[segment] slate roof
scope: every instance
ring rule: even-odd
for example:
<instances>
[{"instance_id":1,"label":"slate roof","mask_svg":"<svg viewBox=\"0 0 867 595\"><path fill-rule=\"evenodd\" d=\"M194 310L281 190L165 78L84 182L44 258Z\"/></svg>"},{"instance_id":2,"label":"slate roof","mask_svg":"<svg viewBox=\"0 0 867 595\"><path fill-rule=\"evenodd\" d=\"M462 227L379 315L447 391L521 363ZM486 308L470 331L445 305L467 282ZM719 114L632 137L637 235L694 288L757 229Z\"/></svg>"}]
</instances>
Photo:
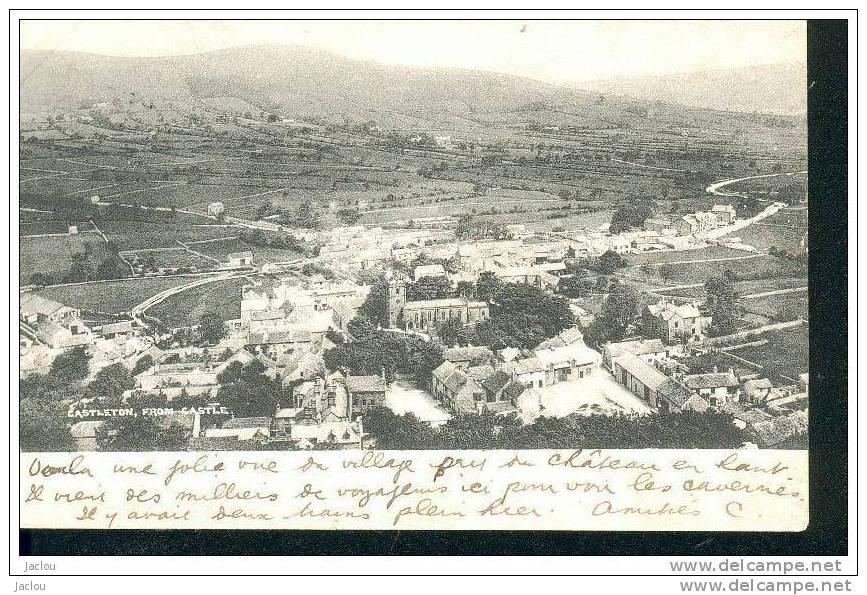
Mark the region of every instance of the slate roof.
<instances>
[{"instance_id":1,"label":"slate roof","mask_svg":"<svg viewBox=\"0 0 867 595\"><path fill-rule=\"evenodd\" d=\"M716 373L699 374L684 376L683 381L684 385L690 390L694 390L706 388L729 387L737 387L738 383L737 379L732 372L718 372Z\"/></svg>"},{"instance_id":2,"label":"slate roof","mask_svg":"<svg viewBox=\"0 0 867 595\"><path fill-rule=\"evenodd\" d=\"M503 394L507 396L511 399L514 399L520 396L527 388L520 382L515 381L511 381L503 390Z\"/></svg>"},{"instance_id":3,"label":"slate roof","mask_svg":"<svg viewBox=\"0 0 867 595\"><path fill-rule=\"evenodd\" d=\"M270 427L271 421L271 417L236 417L225 422L222 426L223 429L230 429Z\"/></svg>"},{"instance_id":4,"label":"slate roof","mask_svg":"<svg viewBox=\"0 0 867 595\"><path fill-rule=\"evenodd\" d=\"M131 321L122 321L115 323L107 324L102 326L101 329L102 334L107 334L125 332L130 332L134 329Z\"/></svg>"},{"instance_id":5,"label":"slate roof","mask_svg":"<svg viewBox=\"0 0 867 595\"><path fill-rule=\"evenodd\" d=\"M640 355L652 353L662 353L666 352L666 348L661 339L652 339L648 340L626 341L623 342L609 343L604 346L612 359L628 352L636 355Z\"/></svg>"},{"instance_id":6,"label":"slate roof","mask_svg":"<svg viewBox=\"0 0 867 595\"><path fill-rule=\"evenodd\" d=\"M302 343L312 341L312 335L309 330L301 329L296 330L272 330L250 333L248 337L247 344L253 345L262 344L271 344Z\"/></svg>"},{"instance_id":7,"label":"slate roof","mask_svg":"<svg viewBox=\"0 0 867 595\"><path fill-rule=\"evenodd\" d=\"M803 411L799 411L789 415L777 417L751 426L752 432L761 446L771 447L781 443L799 433L805 432L807 428L807 413Z\"/></svg>"},{"instance_id":8,"label":"slate roof","mask_svg":"<svg viewBox=\"0 0 867 595\"><path fill-rule=\"evenodd\" d=\"M447 361L454 362L461 362L482 361L491 362L494 358L494 354L490 349L484 346L462 347L448 348L444 350L444 357Z\"/></svg>"},{"instance_id":9,"label":"slate roof","mask_svg":"<svg viewBox=\"0 0 867 595\"><path fill-rule=\"evenodd\" d=\"M432 375L451 392L455 394L466 384L467 378L451 361L445 361L432 372Z\"/></svg>"},{"instance_id":10,"label":"slate roof","mask_svg":"<svg viewBox=\"0 0 867 595\"><path fill-rule=\"evenodd\" d=\"M511 375L503 371L498 371L481 382L481 387L493 393L498 393L512 380Z\"/></svg>"},{"instance_id":11,"label":"slate roof","mask_svg":"<svg viewBox=\"0 0 867 595\"><path fill-rule=\"evenodd\" d=\"M381 376L367 375L349 376L346 379L346 386L349 391L354 393L361 392L369 392L373 393L380 392L384 393L387 389L386 381Z\"/></svg>"},{"instance_id":12,"label":"slate roof","mask_svg":"<svg viewBox=\"0 0 867 595\"><path fill-rule=\"evenodd\" d=\"M647 308L651 315L666 321L671 319L675 315L683 319L690 318L694 318L702 316L697 306L691 303L676 305L668 301L655 304L648 304Z\"/></svg>"},{"instance_id":13,"label":"slate roof","mask_svg":"<svg viewBox=\"0 0 867 595\"><path fill-rule=\"evenodd\" d=\"M679 407L682 407L693 395L675 380L670 378L668 378L656 389L659 394L664 396L669 402L673 403Z\"/></svg>"},{"instance_id":14,"label":"slate roof","mask_svg":"<svg viewBox=\"0 0 867 595\"><path fill-rule=\"evenodd\" d=\"M774 388L773 387L772 383L766 378L759 379L749 380L744 383L744 390L749 391Z\"/></svg>"},{"instance_id":15,"label":"slate roof","mask_svg":"<svg viewBox=\"0 0 867 595\"><path fill-rule=\"evenodd\" d=\"M652 390L657 390L669 379L661 372L651 365L645 362L632 353L624 353L614 360L615 363L634 377L645 386Z\"/></svg>"},{"instance_id":16,"label":"slate roof","mask_svg":"<svg viewBox=\"0 0 867 595\"><path fill-rule=\"evenodd\" d=\"M30 316L34 314L45 316L50 316L65 306L61 303L30 293L26 293L20 295L19 308L20 312L25 316Z\"/></svg>"}]
</instances>

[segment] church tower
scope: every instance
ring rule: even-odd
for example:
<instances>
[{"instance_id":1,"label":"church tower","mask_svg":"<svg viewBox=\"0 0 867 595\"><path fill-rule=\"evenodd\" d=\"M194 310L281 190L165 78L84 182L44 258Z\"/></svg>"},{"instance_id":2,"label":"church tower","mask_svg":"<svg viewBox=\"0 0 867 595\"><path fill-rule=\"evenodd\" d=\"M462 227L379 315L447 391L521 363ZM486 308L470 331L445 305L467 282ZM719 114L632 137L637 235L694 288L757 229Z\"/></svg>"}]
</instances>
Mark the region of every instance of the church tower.
<instances>
[{"instance_id":1,"label":"church tower","mask_svg":"<svg viewBox=\"0 0 867 595\"><path fill-rule=\"evenodd\" d=\"M387 300L387 320L389 328L396 328L401 320L404 306L406 302L406 289L405 284L402 280L394 278L389 278L387 284L387 289L388 293Z\"/></svg>"}]
</instances>

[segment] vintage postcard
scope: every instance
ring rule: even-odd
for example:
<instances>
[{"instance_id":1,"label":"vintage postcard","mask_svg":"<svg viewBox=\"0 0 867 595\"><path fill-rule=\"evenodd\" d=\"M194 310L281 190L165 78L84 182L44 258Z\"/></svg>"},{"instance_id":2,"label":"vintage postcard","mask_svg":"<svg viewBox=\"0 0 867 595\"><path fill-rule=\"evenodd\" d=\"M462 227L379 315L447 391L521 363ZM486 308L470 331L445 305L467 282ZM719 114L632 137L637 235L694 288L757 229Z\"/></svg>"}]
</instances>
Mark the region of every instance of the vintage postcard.
<instances>
[{"instance_id":1,"label":"vintage postcard","mask_svg":"<svg viewBox=\"0 0 867 595\"><path fill-rule=\"evenodd\" d=\"M807 21L797 20L565 21L517 20L24 20L20 21L17 200L18 256L18 504L22 529L373 529L802 532L810 521L807 437L810 400L808 277Z\"/></svg>"}]
</instances>

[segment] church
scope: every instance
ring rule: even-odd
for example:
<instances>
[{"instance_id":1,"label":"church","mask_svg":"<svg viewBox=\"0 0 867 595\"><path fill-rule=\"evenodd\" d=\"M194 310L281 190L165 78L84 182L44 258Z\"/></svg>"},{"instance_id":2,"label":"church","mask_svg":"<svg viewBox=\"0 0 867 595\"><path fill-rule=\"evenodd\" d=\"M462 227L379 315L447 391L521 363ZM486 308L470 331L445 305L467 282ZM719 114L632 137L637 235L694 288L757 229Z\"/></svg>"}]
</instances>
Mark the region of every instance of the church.
<instances>
[{"instance_id":1,"label":"church","mask_svg":"<svg viewBox=\"0 0 867 595\"><path fill-rule=\"evenodd\" d=\"M489 307L487 303L482 301L471 301L464 298L447 298L406 302L406 288L403 281L391 279L388 283L388 323L390 328L404 328L408 330L422 330L450 320L457 320L464 324L469 324L489 318Z\"/></svg>"}]
</instances>

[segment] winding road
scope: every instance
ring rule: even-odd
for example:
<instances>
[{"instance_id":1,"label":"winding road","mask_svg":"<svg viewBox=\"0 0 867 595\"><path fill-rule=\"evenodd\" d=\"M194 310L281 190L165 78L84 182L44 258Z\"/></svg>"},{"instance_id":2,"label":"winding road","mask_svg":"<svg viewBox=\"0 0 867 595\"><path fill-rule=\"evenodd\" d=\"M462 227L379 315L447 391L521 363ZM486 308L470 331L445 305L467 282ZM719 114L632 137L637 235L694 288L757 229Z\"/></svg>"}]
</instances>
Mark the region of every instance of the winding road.
<instances>
[{"instance_id":1,"label":"winding road","mask_svg":"<svg viewBox=\"0 0 867 595\"><path fill-rule=\"evenodd\" d=\"M758 175L720 181L712 184L705 189L708 193L719 196L749 198L745 195L737 192L727 192L720 190L724 187L734 183L753 179L768 178L782 176L789 176L801 174L807 174L806 170L801 171ZM765 200L763 199L755 199L758 200Z\"/></svg>"}]
</instances>

